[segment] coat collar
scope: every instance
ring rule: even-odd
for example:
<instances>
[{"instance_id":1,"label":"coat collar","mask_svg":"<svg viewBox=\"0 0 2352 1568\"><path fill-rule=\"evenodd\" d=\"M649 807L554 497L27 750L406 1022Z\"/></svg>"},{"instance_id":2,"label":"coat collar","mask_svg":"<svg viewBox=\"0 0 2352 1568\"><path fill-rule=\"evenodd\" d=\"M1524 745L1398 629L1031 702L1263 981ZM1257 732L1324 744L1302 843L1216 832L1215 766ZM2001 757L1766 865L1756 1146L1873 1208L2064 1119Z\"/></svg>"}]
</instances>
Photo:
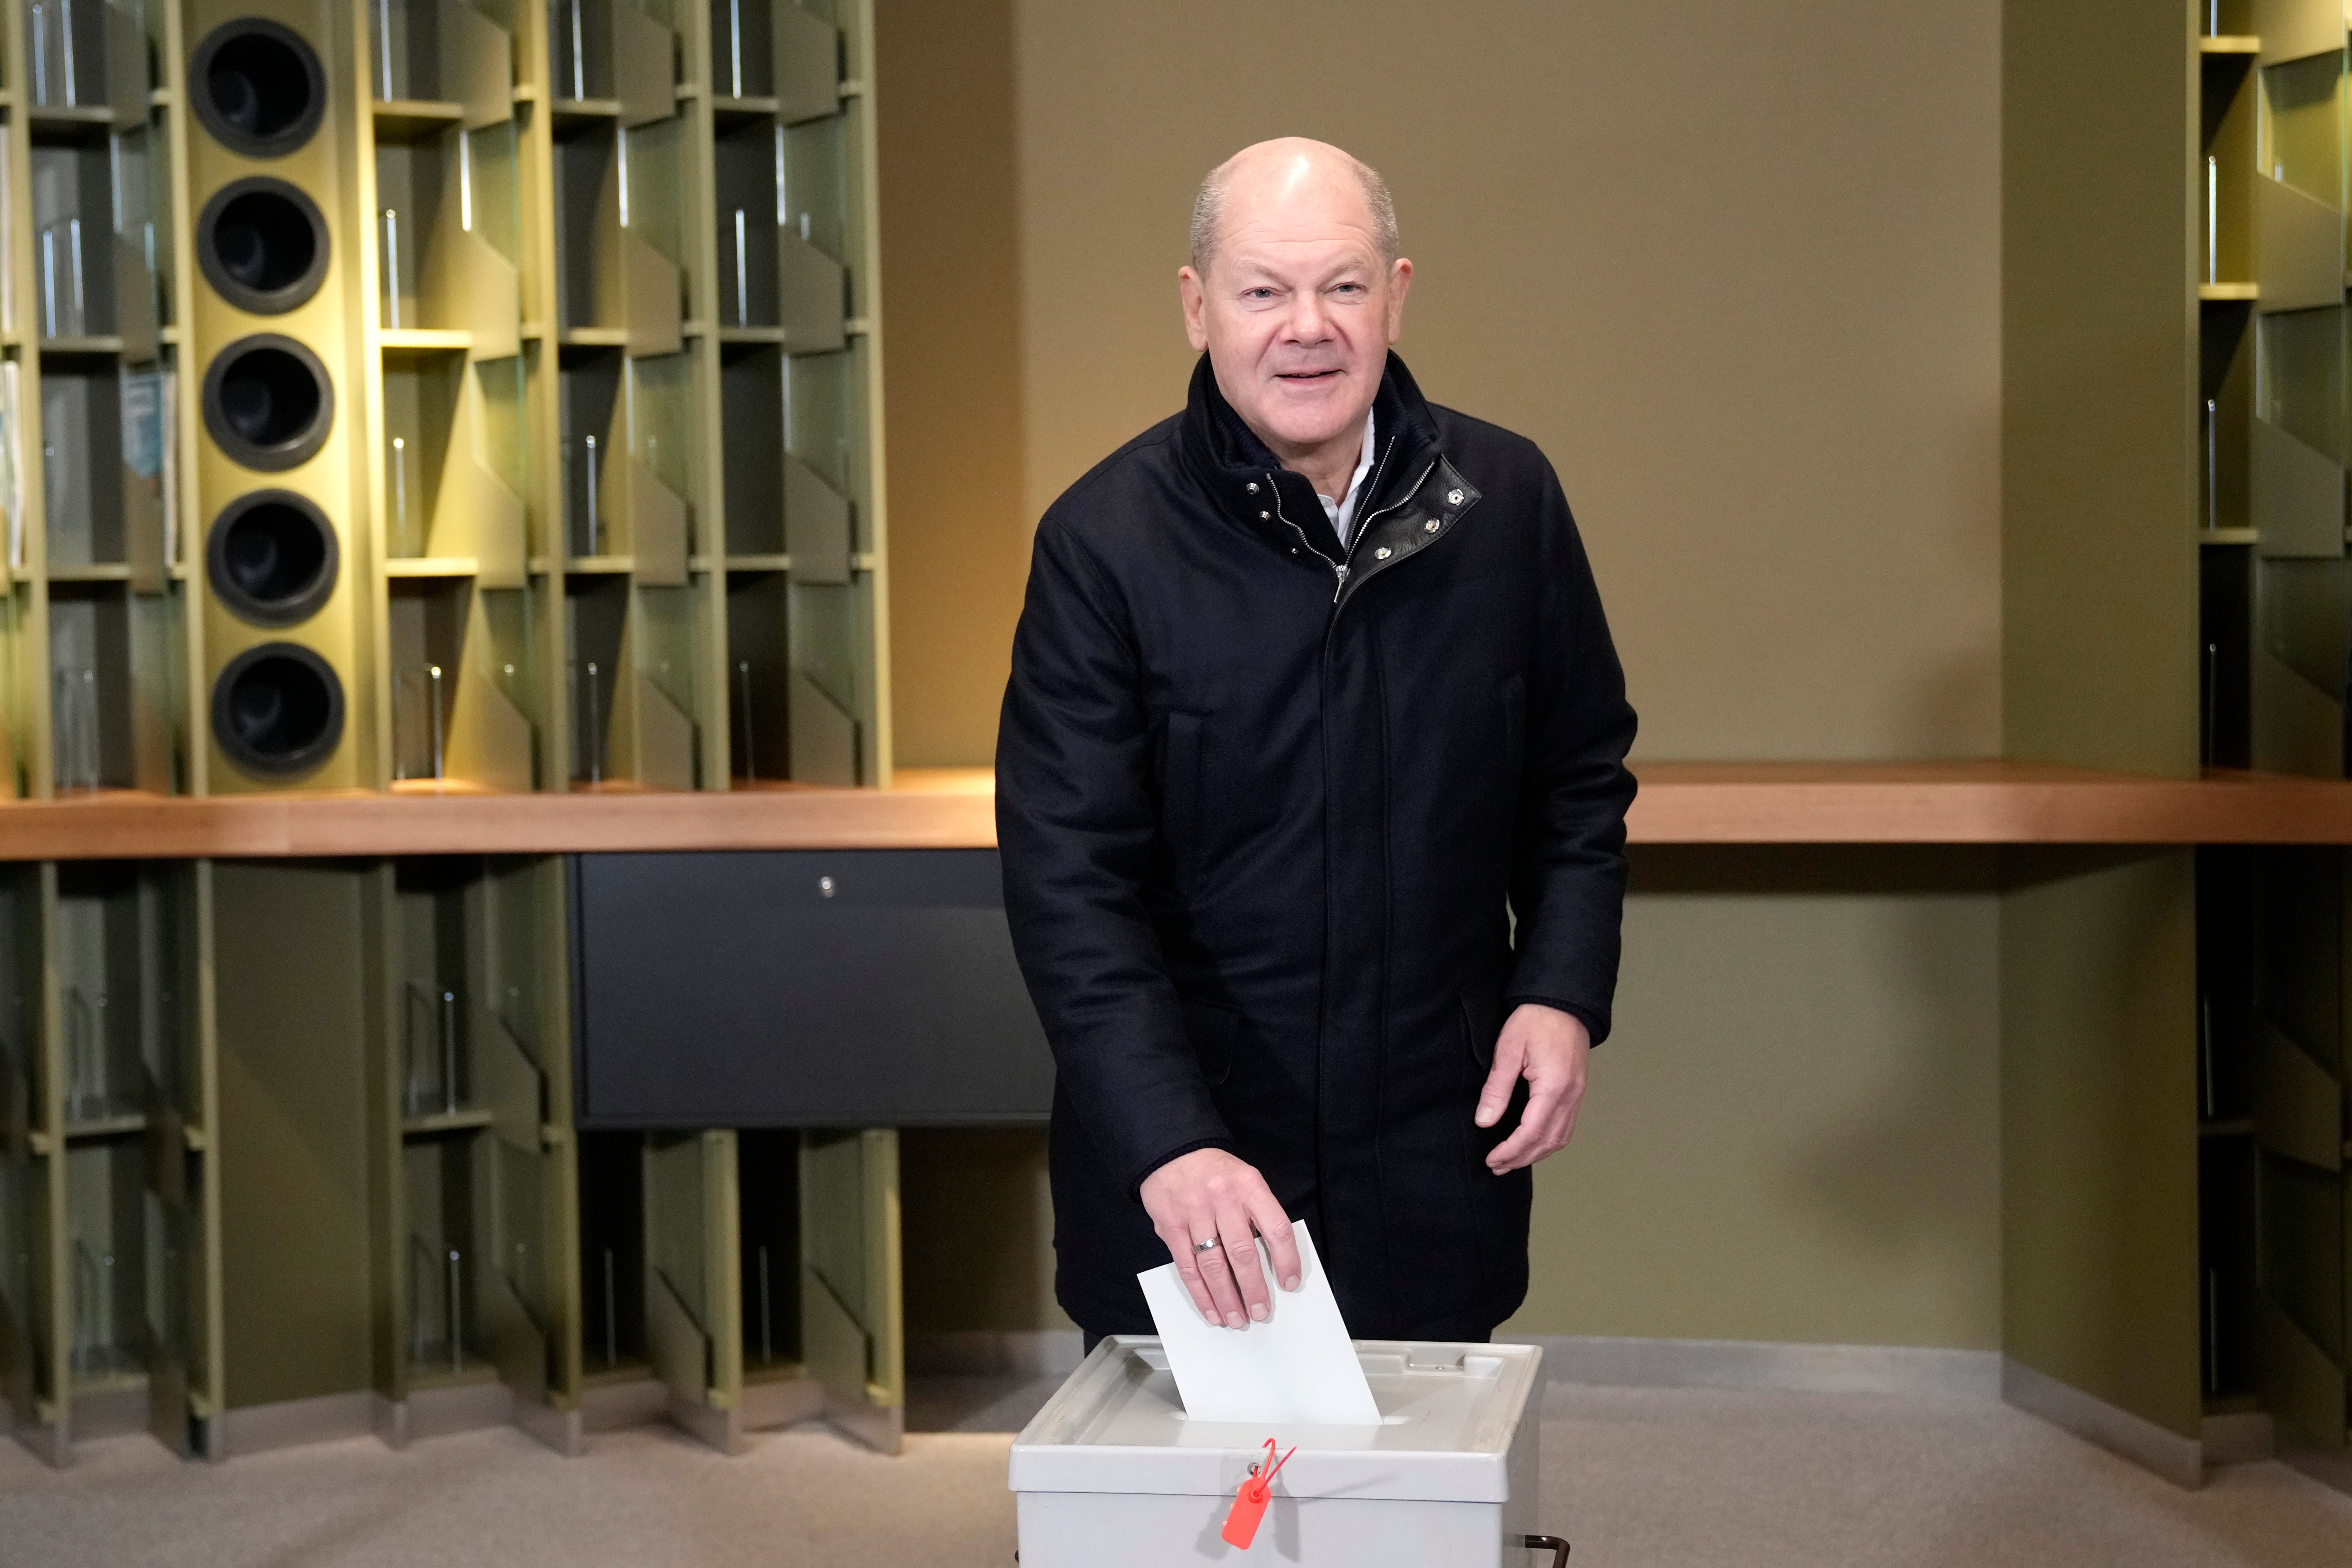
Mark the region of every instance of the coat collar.
<instances>
[{"instance_id":1,"label":"coat collar","mask_svg":"<svg viewBox=\"0 0 2352 1568\"><path fill-rule=\"evenodd\" d=\"M1220 394L1207 353L1197 362L1181 428L1181 447L1187 468L1222 510L1287 544L1294 538L1293 524L1320 554L1336 555L1339 550L1310 483L1301 475L1283 468ZM1376 441L1381 448L1356 511L1360 521L1391 500L1391 492L1412 482L1438 452L1438 437L1429 406L1401 358L1391 352L1374 405Z\"/></svg>"}]
</instances>

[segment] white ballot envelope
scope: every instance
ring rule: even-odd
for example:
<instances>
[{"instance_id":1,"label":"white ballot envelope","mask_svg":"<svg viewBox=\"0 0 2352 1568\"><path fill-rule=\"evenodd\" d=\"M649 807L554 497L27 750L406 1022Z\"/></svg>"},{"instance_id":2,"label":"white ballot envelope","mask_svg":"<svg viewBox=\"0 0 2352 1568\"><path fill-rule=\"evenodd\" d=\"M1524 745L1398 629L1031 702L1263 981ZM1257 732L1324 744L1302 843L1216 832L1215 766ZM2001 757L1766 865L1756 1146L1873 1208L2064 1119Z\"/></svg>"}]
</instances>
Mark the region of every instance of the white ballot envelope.
<instances>
[{"instance_id":1,"label":"white ballot envelope","mask_svg":"<svg viewBox=\"0 0 2352 1568\"><path fill-rule=\"evenodd\" d=\"M1204 1321L1172 1262L1138 1275L1189 1421L1237 1422L1261 1425L1379 1426L1382 1420L1306 1225L1293 1226L1302 1268L1298 1290L1272 1289L1268 1320L1234 1330ZM1267 1280L1277 1280L1265 1241L1256 1242Z\"/></svg>"}]
</instances>

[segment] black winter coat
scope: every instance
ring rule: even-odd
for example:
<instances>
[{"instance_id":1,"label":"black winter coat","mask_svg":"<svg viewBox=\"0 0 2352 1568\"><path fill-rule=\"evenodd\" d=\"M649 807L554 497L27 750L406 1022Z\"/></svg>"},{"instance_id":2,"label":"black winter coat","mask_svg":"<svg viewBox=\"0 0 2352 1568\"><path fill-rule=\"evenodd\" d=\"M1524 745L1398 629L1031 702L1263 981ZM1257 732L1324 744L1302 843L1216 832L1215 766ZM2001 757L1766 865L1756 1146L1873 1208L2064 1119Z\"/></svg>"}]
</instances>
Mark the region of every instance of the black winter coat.
<instances>
[{"instance_id":1,"label":"black winter coat","mask_svg":"<svg viewBox=\"0 0 2352 1568\"><path fill-rule=\"evenodd\" d=\"M1484 1336L1526 1293L1530 1173L1492 1175L1482 1158L1517 1122L1526 1089L1495 1130L1472 1121L1501 1021L1518 1002L1548 1002L1606 1036L1618 962L1633 715L1579 534L1553 470L1530 441L1427 402L1393 354L1376 406L1376 455L1345 557L1307 479L1277 468L1223 401L1204 356L1184 412L1137 437L1074 485L1041 520L1001 723L997 815L1012 938L1059 1068L1050 1140L1059 1300L1076 1321L1095 1332L1151 1331L1136 1273L1169 1261L1137 1194L1142 1178L1178 1153L1215 1145L1256 1165L1291 1216L1308 1221L1350 1330L1360 1338Z\"/></svg>"}]
</instances>

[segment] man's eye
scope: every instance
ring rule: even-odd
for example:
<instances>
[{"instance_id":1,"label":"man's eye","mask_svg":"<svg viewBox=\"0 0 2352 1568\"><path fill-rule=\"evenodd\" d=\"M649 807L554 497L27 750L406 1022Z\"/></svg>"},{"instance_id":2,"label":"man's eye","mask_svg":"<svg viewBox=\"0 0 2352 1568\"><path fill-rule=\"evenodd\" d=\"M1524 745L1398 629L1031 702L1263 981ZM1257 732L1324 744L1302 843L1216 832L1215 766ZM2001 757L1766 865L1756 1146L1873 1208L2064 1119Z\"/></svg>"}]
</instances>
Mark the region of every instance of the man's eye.
<instances>
[{"instance_id":1,"label":"man's eye","mask_svg":"<svg viewBox=\"0 0 2352 1568\"><path fill-rule=\"evenodd\" d=\"M1269 299L1273 297L1273 290L1267 288L1261 287L1249 289L1244 291L1244 298L1255 299Z\"/></svg>"}]
</instances>

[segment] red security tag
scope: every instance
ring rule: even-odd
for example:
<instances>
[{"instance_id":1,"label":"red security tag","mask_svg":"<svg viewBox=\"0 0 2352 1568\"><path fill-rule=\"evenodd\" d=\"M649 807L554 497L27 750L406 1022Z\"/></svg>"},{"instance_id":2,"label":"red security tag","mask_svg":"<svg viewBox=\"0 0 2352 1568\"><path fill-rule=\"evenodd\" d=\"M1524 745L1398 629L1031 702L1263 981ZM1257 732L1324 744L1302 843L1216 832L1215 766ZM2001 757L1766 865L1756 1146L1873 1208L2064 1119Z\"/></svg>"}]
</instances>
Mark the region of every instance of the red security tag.
<instances>
[{"instance_id":1,"label":"red security tag","mask_svg":"<svg viewBox=\"0 0 2352 1568\"><path fill-rule=\"evenodd\" d=\"M1265 1458L1251 1465L1249 1477L1241 1483L1221 1536L1227 1543L1243 1550L1250 1549L1268 1505L1272 1478L1296 1451L1296 1447L1275 1459L1276 1439L1266 1440Z\"/></svg>"}]
</instances>

